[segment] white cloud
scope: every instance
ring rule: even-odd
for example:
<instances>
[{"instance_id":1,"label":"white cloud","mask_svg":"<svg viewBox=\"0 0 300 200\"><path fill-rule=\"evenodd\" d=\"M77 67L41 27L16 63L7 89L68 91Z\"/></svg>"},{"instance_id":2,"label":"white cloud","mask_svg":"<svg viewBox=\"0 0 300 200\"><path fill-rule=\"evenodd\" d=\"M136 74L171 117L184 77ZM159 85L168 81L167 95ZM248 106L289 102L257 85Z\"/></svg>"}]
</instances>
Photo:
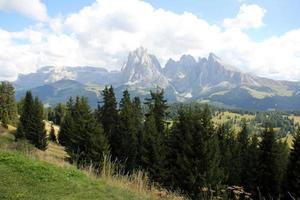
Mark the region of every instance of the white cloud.
<instances>
[{"instance_id":1,"label":"white cloud","mask_svg":"<svg viewBox=\"0 0 300 200\"><path fill-rule=\"evenodd\" d=\"M209 52L214 52L220 57L244 71L250 72L260 75L279 79L300 80L300 29L289 31L281 36L269 38L261 42L254 42L243 30L244 26L225 28L210 24L206 21L190 13L178 14L161 9L156 9L146 2L135 0L120 1L116 0L99 0L91 5L84 8L78 12L65 17L60 16L37 26L30 27L20 32L10 32L0 29L0 79L15 79L18 73L26 73L34 71L39 67L47 65L70 66L86 65L104 67L111 70L120 69L129 52L140 46L146 47L148 51L154 54L164 63L170 57L177 59L183 54L190 54L196 57L202 57L207 56ZM247 27L257 27L264 22L247 22ZM245 5L241 5L241 10L244 10Z\"/></svg>"},{"instance_id":2,"label":"white cloud","mask_svg":"<svg viewBox=\"0 0 300 200\"><path fill-rule=\"evenodd\" d=\"M250 5L244 4L240 7L240 8L239 12L235 18L228 18L224 19L223 24L224 27L229 28L238 28L242 29L253 28L258 28L264 25L263 22L263 18L266 12L266 10L255 4Z\"/></svg>"},{"instance_id":3,"label":"white cloud","mask_svg":"<svg viewBox=\"0 0 300 200\"><path fill-rule=\"evenodd\" d=\"M45 5L39 0L0 0L0 10L10 11L14 11L19 12L22 14L38 21L46 21L48 17L47 14L47 9Z\"/></svg>"}]
</instances>

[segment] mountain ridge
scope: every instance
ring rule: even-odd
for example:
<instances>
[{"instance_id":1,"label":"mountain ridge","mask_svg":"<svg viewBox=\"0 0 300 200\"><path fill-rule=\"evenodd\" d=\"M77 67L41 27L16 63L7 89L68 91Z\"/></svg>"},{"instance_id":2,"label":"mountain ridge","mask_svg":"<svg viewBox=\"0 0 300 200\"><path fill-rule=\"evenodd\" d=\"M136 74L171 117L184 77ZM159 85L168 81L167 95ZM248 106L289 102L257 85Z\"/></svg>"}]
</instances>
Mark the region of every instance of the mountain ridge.
<instances>
[{"instance_id":1,"label":"mountain ridge","mask_svg":"<svg viewBox=\"0 0 300 200\"><path fill-rule=\"evenodd\" d=\"M61 80L72 80L84 85L82 88L86 89L91 85L102 88L106 85L113 85L119 92L126 88L131 92L139 96L145 96L150 90L158 87L166 90L171 101L177 101L181 102L190 101L216 101L230 106L241 105L237 102L221 99L231 92L236 92L249 94L249 100L260 109L260 101L267 98L284 97L293 97L300 93L300 82L281 81L265 78L242 72L235 67L222 61L223 60L211 52L207 58L200 57L196 60L192 55L182 55L179 60L169 59L163 68L157 58L153 55L148 53L147 49L141 47L129 53L127 61L120 71L116 71L110 72L104 68L88 67L53 67L49 66L40 68L37 72L26 75L21 75L14 83L17 89L17 93L29 89L33 89L45 85L50 85ZM276 105L270 100L270 105L263 106L266 109L276 109ZM76 90L73 92L75 96ZM283 107L278 109L284 109L284 105Z\"/></svg>"}]
</instances>

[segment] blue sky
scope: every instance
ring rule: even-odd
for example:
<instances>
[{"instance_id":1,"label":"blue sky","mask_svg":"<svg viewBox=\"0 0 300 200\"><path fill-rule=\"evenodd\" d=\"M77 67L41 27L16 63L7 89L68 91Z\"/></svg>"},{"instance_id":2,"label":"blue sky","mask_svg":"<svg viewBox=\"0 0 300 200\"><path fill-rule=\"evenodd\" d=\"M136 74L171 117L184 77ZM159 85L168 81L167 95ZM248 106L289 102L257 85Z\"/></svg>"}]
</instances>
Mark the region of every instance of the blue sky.
<instances>
[{"instance_id":1,"label":"blue sky","mask_svg":"<svg viewBox=\"0 0 300 200\"><path fill-rule=\"evenodd\" d=\"M190 54L197 58L206 56L212 51L227 63L234 65L242 71L276 79L295 80L300 80L300 21L300 0L162 0L147 0L143 1L135 0L65 0L0 0L0 63L0 79L14 80L19 73L29 73L45 65L63 66L68 65L88 65L104 67L110 70L120 69L129 52L140 46L146 47L150 53L156 54L162 64L169 58L179 59L182 54Z\"/></svg>"},{"instance_id":2,"label":"blue sky","mask_svg":"<svg viewBox=\"0 0 300 200\"><path fill-rule=\"evenodd\" d=\"M264 20L265 25L260 30L248 30L248 34L255 40L262 40L268 37L276 35L280 35L292 29L299 28L300 26L300 11L299 13L300 4L300 0L230 0L162 0L145 0L156 8L160 8L172 11L180 14L184 12L190 12L201 18L202 18L213 24L222 24L222 19L230 17L234 17L239 10L241 4L246 3L259 5L267 10ZM91 5L95 0L44 0L42 1L47 7L48 15L54 17L58 15L68 15L74 12L77 12L85 6ZM26 27L35 23L34 19L27 18L16 12L2 12L0 14L0 27L12 31L19 31Z\"/></svg>"}]
</instances>

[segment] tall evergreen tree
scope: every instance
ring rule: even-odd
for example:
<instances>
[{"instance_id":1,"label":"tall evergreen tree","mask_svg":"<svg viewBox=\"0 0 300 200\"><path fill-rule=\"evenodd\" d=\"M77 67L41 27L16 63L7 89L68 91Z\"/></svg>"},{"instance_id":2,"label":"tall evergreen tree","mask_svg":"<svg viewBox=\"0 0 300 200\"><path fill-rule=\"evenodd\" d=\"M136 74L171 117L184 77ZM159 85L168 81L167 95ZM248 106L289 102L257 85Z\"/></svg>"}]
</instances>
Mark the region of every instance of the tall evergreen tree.
<instances>
[{"instance_id":1,"label":"tall evergreen tree","mask_svg":"<svg viewBox=\"0 0 300 200\"><path fill-rule=\"evenodd\" d=\"M103 126L104 132L105 133L110 145L111 150L111 154L113 158L117 158L119 146L118 131L119 117L117 107L117 103L113 88L111 85L109 88L107 87L102 91L103 101L98 104L97 115L97 117L99 121Z\"/></svg>"},{"instance_id":2,"label":"tall evergreen tree","mask_svg":"<svg viewBox=\"0 0 300 200\"><path fill-rule=\"evenodd\" d=\"M235 169L235 165L233 165L233 159L236 147L236 143L234 130L231 125L232 124L226 123L220 125L217 130L217 134L219 142L220 153L221 157L220 165L222 169L224 174L224 178L223 182L230 185L234 185L232 183L234 182L236 175Z\"/></svg>"},{"instance_id":3,"label":"tall evergreen tree","mask_svg":"<svg viewBox=\"0 0 300 200\"><path fill-rule=\"evenodd\" d=\"M286 199L291 199L292 196L295 199L300 199L300 128L298 128L296 135L293 141L293 144L288 163L286 179L286 187L284 188L286 193Z\"/></svg>"},{"instance_id":4,"label":"tall evergreen tree","mask_svg":"<svg viewBox=\"0 0 300 200\"><path fill-rule=\"evenodd\" d=\"M150 98L147 98L145 103L148 107L148 114L152 114L155 120L156 127L158 132L162 134L164 134L165 130L165 120L168 113L167 112L168 107L167 102L164 97L164 89L160 90L158 88L156 92L150 91Z\"/></svg>"},{"instance_id":5,"label":"tall evergreen tree","mask_svg":"<svg viewBox=\"0 0 300 200\"><path fill-rule=\"evenodd\" d=\"M179 188L185 191L188 195L194 199L200 198L200 188L205 187L211 187L213 188L222 182L223 177L223 173L220 167L221 160L217 135L214 129L209 110L207 107L203 110L193 109L181 110L180 109L178 118L172 128L171 131L168 142L167 167L170 168L169 183L173 188L177 189Z\"/></svg>"},{"instance_id":6,"label":"tall evergreen tree","mask_svg":"<svg viewBox=\"0 0 300 200\"><path fill-rule=\"evenodd\" d=\"M27 92L26 93L25 98L24 98L19 123L17 128L16 135L16 140L21 139L25 139L26 137L26 133L28 133L30 129L29 128L30 124L33 122L34 110L33 112L34 102L33 97L31 92L29 91Z\"/></svg>"},{"instance_id":7,"label":"tall evergreen tree","mask_svg":"<svg viewBox=\"0 0 300 200\"><path fill-rule=\"evenodd\" d=\"M141 158L142 154L142 149L143 129L143 125L144 117L141 105L141 102L139 97L135 97L132 102L133 112L133 127L134 127L137 139L137 147L136 152L137 150L136 161L136 167L140 167L142 164Z\"/></svg>"},{"instance_id":8,"label":"tall evergreen tree","mask_svg":"<svg viewBox=\"0 0 300 200\"><path fill-rule=\"evenodd\" d=\"M193 196L199 192L199 183L195 175L200 173L197 167L193 166L193 162L197 159L200 159L194 153L194 146L192 145L194 141L195 131L196 131L194 114L191 109L180 108L177 119L175 120L169 136L168 137L168 146L167 161L168 175L165 184L174 189L178 189L182 190L189 195Z\"/></svg>"},{"instance_id":9,"label":"tall evergreen tree","mask_svg":"<svg viewBox=\"0 0 300 200\"><path fill-rule=\"evenodd\" d=\"M83 97L81 98L77 97L75 103L69 100L68 105L68 112L62 124L61 129L59 135L59 141L65 146L66 150L70 156L71 160L79 166L92 164L95 166L99 166L103 158L103 154L107 154L109 150L108 142L105 136L102 128L97 121L93 112L88 104L87 99Z\"/></svg>"},{"instance_id":10,"label":"tall evergreen tree","mask_svg":"<svg viewBox=\"0 0 300 200\"><path fill-rule=\"evenodd\" d=\"M242 124L242 129L239 133L237 137L237 143L235 151L236 162L235 164L236 174L237 176L235 181L237 181L232 185L239 185L244 186L247 184L245 174L246 176L246 172L248 169L248 160L247 156L249 144L249 139L248 141L249 134L249 130L245 121L243 121Z\"/></svg>"},{"instance_id":11,"label":"tall evergreen tree","mask_svg":"<svg viewBox=\"0 0 300 200\"><path fill-rule=\"evenodd\" d=\"M32 143L38 148L42 150L46 150L48 143L47 137L47 133L45 129L45 125L43 119L43 105L41 101L36 97L34 101L33 108L33 112L34 114L32 120L32 126L29 131L26 135L27 139Z\"/></svg>"},{"instance_id":12,"label":"tall evergreen tree","mask_svg":"<svg viewBox=\"0 0 300 200\"><path fill-rule=\"evenodd\" d=\"M0 121L5 121L5 123L2 123L7 125L8 123L15 124L17 120L17 106L15 96L15 92L14 88L11 83L7 82L1 82L0 87Z\"/></svg>"},{"instance_id":13,"label":"tall evergreen tree","mask_svg":"<svg viewBox=\"0 0 300 200\"><path fill-rule=\"evenodd\" d=\"M275 138L275 134L273 128L267 128L263 131L262 136L262 138L260 144L259 167L260 171L259 176L259 187L261 195L265 198L270 199L277 199L280 192L279 168L278 163L277 146Z\"/></svg>"},{"instance_id":14,"label":"tall evergreen tree","mask_svg":"<svg viewBox=\"0 0 300 200\"><path fill-rule=\"evenodd\" d=\"M21 139L28 139L30 143L31 143L41 150L45 150L47 147L47 137L45 127L45 125L43 121L43 105L39 100L38 98L33 99L32 95L30 91L28 91L25 96L24 103L20 118L20 122L19 122L16 134L16 140Z\"/></svg>"},{"instance_id":15,"label":"tall evergreen tree","mask_svg":"<svg viewBox=\"0 0 300 200\"><path fill-rule=\"evenodd\" d=\"M257 191L259 176L258 178L259 166L259 142L258 137L257 135L253 135L250 142L249 147L248 147L245 160L247 161L247 168L244 172L243 179L243 187L244 185L246 191L251 193L253 198L258 198L257 193L259 191Z\"/></svg>"},{"instance_id":16,"label":"tall evergreen tree","mask_svg":"<svg viewBox=\"0 0 300 200\"><path fill-rule=\"evenodd\" d=\"M219 145L217 135L214 128L210 111L207 104L200 113L200 119L198 122L196 129L197 129L195 138L194 142L195 148L195 152L202 158L196 162L194 166L199 166L201 171L200 176L203 187L204 185L213 187L221 183L224 174L220 166L221 159Z\"/></svg>"},{"instance_id":17,"label":"tall evergreen tree","mask_svg":"<svg viewBox=\"0 0 300 200\"><path fill-rule=\"evenodd\" d=\"M158 132L156 128L155 118L153 114L149 114L151 115L147 115L144 126L144 129L142 138L141 153L141 157L142 167L148 171L150 176L153 181L160 182L161 184L162 180L164 159L164 153L162 149L163 147L160 134Z\"/></svg>"},{"instance_id":18,"label":"tall evergreen tree","mask_svg":"<svg viewBox=\"0 0 300 200\"><path fill-rule=\"evenodd\" d=\"M127 170L131 170L135 168L136 166L137 153L138 137L137 139L138 134L137 129L137 125L135 122L135 114L136 116L134 105L131 101L129 93L127 90L124 90L123 95L123 97L120 102L120 115L118 135L116 136L118 140L119 144L119 148L117 152L117 157L122 161L120 162L124 162Z\"/></svg>"}]
</instances>

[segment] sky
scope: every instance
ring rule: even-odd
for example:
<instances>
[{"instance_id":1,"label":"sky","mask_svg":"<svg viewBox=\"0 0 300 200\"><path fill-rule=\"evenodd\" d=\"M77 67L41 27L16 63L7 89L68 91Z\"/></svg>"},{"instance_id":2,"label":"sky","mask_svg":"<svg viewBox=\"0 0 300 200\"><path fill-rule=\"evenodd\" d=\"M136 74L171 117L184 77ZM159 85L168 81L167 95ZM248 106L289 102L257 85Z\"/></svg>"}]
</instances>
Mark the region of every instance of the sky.
<instances>
[{"instance_id":1,"label":"sky","mask_svg":"<svg viewBox=\"0 0 300 200\"><path fill-rule=\"evenodd\" d=\"M109 70L120 70L126 60L128 53L141 46L148 49L149 53L156 55L163 65L169 58L178 59L184 54L190 54L196 58L207 57L211 51L227 63L233 65L242 71L269 78L285 80L300 81L300 11L300 1L296 0L166 0L71 0L0 0L0 80L14 81L20 73L31 73L43 66L88 66L103 67Z\"/></svg>"}]
</instances>

